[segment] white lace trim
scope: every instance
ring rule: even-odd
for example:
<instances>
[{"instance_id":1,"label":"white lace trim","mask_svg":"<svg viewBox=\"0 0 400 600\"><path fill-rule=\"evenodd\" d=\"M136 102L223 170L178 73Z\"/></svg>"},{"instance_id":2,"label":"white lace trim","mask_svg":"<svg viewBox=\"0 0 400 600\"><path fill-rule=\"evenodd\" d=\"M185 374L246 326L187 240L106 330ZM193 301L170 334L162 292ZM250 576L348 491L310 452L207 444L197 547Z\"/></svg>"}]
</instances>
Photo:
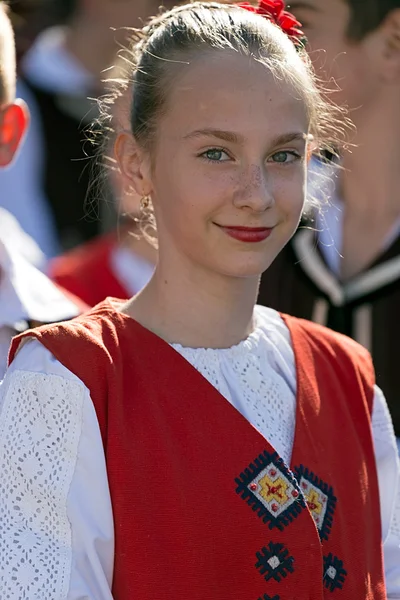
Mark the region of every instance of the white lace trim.
<instances>
[{"instance_id":1,"label":"white lace trim","mask_svg":"<svg viewBox=\"0 0 400 600\"><path fill-rule=\"evenodd\" d=\"M9 379L0 420L0 470L2 474L0 485L0 599L5 600L61 600L67 598L69 588L72 560L72 534L67 512L67 498L76 464L82 421L84 386L77 382L53 375L16 371Z\"/></svg>"}]
</instances>

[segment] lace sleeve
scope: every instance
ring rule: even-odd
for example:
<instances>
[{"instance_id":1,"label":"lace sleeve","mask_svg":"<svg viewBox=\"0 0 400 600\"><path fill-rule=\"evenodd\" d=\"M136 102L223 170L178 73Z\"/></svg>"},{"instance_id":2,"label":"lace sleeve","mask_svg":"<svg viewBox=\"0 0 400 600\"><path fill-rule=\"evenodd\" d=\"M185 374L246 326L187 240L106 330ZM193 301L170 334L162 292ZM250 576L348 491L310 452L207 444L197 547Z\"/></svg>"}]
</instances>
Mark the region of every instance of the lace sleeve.
<instances>
[{"instance_id":1,"label":"lace sleeve","mask_svg":"<svg viewBox=\"0 0 400 600\"><path fill-rule=\"evenodd\" d=\"M7 376L0 388L0 408L2 401L0 427L0 598L15 600L22 598L33 600L59 600L67 598L70 580L72 556L71 528L67 513L67 499L76 463L82 424L82 414L84 387L77 382L54 375L22 371L14 371Z\"/></svg>"},{"instance_id":2,"label":"lace sleeve","mask_svg":"<svg viewBox=\"0 0 400 600\"><path fill-rule=\"evenodd\" d=\"M387 591L387 598L400 599L400 468L395 437L392 422L386 401L381 390L376 386L375 390L372 420L372 426L378 475L381 507L381 516L382 526L385 574Z\"/></svg>"},{"instance_id":3,"label":"lace sleeve","mask_svg":"<svg viewBox=\"0 0 400 600\"><path fill-rule=\"evenodd\" d=\"M388 599L400 600L400 482L398 477L397 497L388 538L384 545L385 573Z\"/></svg>"}]
</instances>

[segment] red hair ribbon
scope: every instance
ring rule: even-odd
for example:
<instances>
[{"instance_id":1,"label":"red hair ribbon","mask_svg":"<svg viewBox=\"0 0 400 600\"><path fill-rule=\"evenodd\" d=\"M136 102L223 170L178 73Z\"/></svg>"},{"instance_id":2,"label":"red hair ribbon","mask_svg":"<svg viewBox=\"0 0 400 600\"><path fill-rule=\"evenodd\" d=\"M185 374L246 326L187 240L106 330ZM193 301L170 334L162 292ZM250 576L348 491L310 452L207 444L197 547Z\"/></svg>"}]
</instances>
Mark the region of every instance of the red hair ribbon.
<instances>
[{"instance_id":1,"label":"red hair ribbon","mask_svg":"<svg viewBox=\"0 0 400 600\"><path fill-rule=\"evenodd\" d=\"M238 6L268 19L281 28L290 38L296 46L304 47L306 41L306 37L301 29L301 25L291 13L285 10L285 4L284 0L259 0L258 6L254 6L248 2L239 3Z\"/></svg>"}]
</instances>

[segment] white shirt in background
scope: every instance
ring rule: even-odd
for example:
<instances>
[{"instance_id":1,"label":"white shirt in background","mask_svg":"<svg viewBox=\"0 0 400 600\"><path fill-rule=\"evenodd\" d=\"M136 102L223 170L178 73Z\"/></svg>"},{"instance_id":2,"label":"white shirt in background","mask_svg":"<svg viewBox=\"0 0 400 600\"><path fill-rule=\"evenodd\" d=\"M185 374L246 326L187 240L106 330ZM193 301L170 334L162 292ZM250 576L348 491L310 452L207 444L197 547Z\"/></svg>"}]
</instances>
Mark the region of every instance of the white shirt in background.
<instances>
[{"instance_id":1,"label":"white shirt in background","mask_svg":"<svg viewBox=\"0 0 400 600\"><path fill-rule=\"evenodd\" d=\"M46 323L64 320L79 315L80 309L32 263L43 266L44 257L36 245L19 226L15 219L4 210L0 208L0 380L3 376L6 368L9 347L12 337L27 328L29 321L36 321Z\"/></svg>"}]
</instances>

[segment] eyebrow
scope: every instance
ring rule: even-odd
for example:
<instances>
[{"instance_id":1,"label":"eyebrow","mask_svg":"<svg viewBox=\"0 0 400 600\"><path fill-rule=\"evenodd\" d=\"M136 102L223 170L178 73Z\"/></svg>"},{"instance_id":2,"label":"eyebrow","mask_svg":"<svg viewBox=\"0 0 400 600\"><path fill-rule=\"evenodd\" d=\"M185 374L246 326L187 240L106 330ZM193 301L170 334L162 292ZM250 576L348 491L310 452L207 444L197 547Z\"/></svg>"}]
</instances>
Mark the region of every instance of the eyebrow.
<instances>
[{"instance_id":1,"label":"eyebrow","mask_svg":"<svg viewBox=\"0 0 400 600\"><path fill-rule=\"evenodd\" d=\"M196 130L186 135L184 139L190 139L200 137L213 137L230 143L237 144L243 143L244 137L238 133L216 129L202 129L200 130ZM272 147L277 146L295 141L306 141L307 137L307 134L303 132L290 132L285 134L280 135L273 139L271 145Z\"/></svg>"},{"instance_id":2,"label":"eyebrow","mask_svg":"<svg viewBox=\"0 0 400 600\"><path fill-rule=\"evenodd\" d=\"M207 129L196 130L186 135L184 139L190 139L200 137L214 137L221 140L232 143L237 144L243 141L243 136L234 132L226 131L218 129L206 128Z\"/></svg>"}]
</instances>

